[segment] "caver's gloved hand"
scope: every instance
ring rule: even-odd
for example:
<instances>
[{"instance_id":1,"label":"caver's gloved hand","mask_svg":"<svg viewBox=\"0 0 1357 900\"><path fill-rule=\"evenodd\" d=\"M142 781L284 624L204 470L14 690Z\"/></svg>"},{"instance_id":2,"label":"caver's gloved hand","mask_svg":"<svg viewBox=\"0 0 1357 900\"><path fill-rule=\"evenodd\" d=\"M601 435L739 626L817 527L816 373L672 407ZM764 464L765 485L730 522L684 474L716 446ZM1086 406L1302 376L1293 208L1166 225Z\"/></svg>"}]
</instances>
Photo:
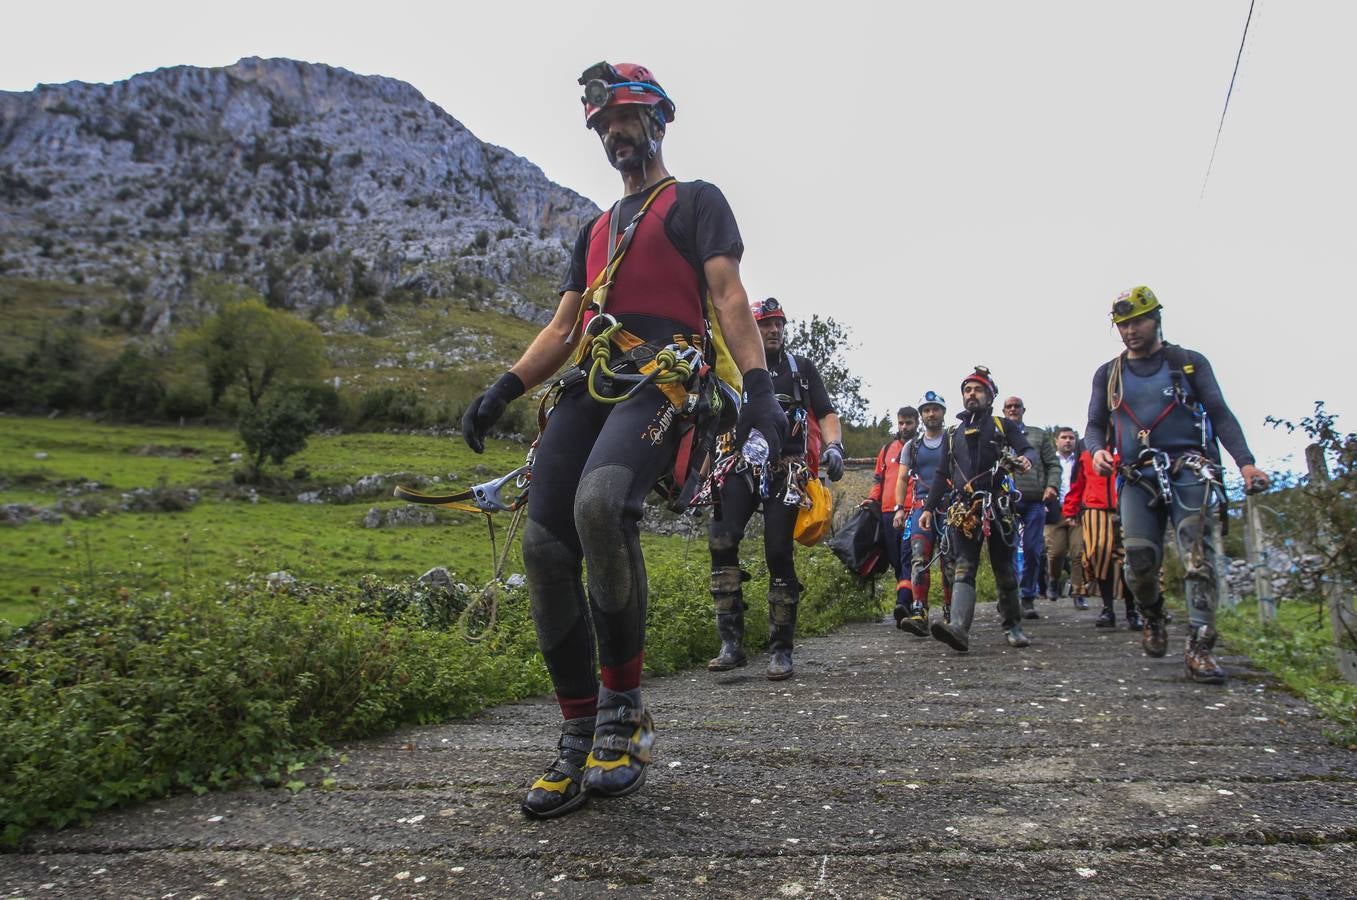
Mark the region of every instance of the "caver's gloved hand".
<instances>
[{"instance_id":1,"label":"caver's gloved hand","mask_svg":"<svg viewBox=\"0 0 1357 900\"><path fill-rule=\"evenodd\" d=\"M838 482L844 475L844 461L842 444L838 441L831 441L824 448L821 455L820 464L832 482Z\"/></svg>"},{"instance_id":2,"label":"caver's gloved hand","mask_svg":"<svg viewBox=\"0 0 1357 900\"><path fill-rule=\"evenodd\" d=\"M506 372L487 390L472 401L465 411L462 421L462 434L467 445L478 454L484 452L484 437L492 426L499 420L508 404L525 393L526 388L521 379L512 372Z\"/></svg>"},{"instance_id":3,"label":"caver's gloved hand","mask_svg":"<svg viewBox=\"0 0 1357 900\"><path fill-rule=\"evenodd\" d=\"M754 368L743 373L743 384L745 399L738 414L735 447L742 449L751 431L756 429L764 436L769 446L768 460L773 461L779 460L786 438L787 418L774 393L770 375L766 369Z\"/></svg>"}]
</instances>

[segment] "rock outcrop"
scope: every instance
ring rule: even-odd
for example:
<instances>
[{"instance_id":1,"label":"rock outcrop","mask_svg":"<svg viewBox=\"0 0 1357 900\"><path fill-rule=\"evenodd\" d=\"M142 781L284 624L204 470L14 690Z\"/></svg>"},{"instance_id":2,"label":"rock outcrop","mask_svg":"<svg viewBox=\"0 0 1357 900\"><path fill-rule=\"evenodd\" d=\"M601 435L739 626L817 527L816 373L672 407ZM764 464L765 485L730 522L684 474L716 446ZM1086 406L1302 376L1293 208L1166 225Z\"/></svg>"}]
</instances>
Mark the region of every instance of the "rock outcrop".
<instances>
[{"instance_id":1,"label":"rock outcrop","mask_svg":"<svg viewBox=\"0 0 1357 900\"><path fill-rule=\"evenodd\" d=\"M481 140L406 82L290 60L248 58L225 68L173 67L145 73L114 84L41 85L29 92L0 92L0 273L51 280L109 283L126 295L123 307L112 312L123 326L153 333L171 328L203 294L192 287L206 278L247 286L276 306L308 314L342 306L376 311L383 302L447 295L541 322L554 298L542 285L559 278L578 227L597 211L590 201L549 181L536 165Z\"/></svg>"}]
</instances>

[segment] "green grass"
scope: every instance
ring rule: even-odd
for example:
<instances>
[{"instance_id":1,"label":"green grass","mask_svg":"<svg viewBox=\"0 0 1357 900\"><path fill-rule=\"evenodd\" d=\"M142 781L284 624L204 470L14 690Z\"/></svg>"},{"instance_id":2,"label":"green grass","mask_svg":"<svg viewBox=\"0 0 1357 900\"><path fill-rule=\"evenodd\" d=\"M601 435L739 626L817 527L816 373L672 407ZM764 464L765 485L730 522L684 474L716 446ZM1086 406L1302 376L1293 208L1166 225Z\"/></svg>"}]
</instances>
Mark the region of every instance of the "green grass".
<instances>
[{"instance_id":1,"label":"green grass","mask_svg":"<svg viewBox=\"0 0 1357 900\"><path fill-rule=\"evenodd\" d=\"M1219 612L1218 626L1225 640L1233 650L1246 654L1253 662L1266 668L1278 677L1288 689L1310 702L1334 726L1325 733L1335 742L1357 750L1357 685L1346 682L1338 672L1332 627L1326 609L1316 602L1286 601L1278 605L1276 622L1265 625L1260 622L1254 604L1244 604Z\"/></svg>"}]
</instances>

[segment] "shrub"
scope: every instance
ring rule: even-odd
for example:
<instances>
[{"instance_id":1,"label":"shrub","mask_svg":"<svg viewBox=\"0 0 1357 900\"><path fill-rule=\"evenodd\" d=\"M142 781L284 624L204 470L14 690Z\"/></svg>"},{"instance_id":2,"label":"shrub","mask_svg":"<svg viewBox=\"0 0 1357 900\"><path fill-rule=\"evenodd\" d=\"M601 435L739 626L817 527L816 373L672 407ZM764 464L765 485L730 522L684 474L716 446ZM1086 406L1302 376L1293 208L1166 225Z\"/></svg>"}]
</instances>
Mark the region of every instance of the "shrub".
<instances>
[{"instance_id":1,"label":"shrub","mask_svg":"<svg viewBox=\"0 0 1357 900\"><path fill-rule=\"evenodd\" d=\"M317 416L305 403L304 397L295 392L283 391L269 397L261 406L247 408L242 415L239 424L239 433L251 460L254 474L258 475L266 458L278 465L305 448L308 436L315 430Z\"/></svg>"}]
</instances>

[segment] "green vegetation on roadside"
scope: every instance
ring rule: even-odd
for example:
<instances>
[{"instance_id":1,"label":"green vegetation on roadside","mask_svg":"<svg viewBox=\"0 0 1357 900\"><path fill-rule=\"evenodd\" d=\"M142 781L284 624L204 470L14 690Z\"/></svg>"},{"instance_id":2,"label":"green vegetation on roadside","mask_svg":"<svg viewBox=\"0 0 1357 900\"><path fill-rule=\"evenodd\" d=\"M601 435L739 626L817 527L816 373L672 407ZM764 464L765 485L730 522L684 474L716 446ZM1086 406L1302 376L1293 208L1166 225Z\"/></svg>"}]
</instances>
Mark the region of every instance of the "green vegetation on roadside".
<instances>
[{"instance_id":1,"label":"green vegetation on roadside","mask_svg":"<svg viewBox=\"0 0 1357 900\"><path fill-rule=\"evenodd\" d=\"M1218 613L1218 627L1231 649L1248 656L1252 662L1267 669L1277 676L1287 688L1310 703L1335 726L1325 733L1337 743L1357 750L1357 686L1345 681L1337 670L1334 640L1328 612L1321 603L1313 601L1287 601L1279 604L1276 622L1269 624L1261 623L1253 604L1243 604Z\"/></svg>"}]
</instances>

